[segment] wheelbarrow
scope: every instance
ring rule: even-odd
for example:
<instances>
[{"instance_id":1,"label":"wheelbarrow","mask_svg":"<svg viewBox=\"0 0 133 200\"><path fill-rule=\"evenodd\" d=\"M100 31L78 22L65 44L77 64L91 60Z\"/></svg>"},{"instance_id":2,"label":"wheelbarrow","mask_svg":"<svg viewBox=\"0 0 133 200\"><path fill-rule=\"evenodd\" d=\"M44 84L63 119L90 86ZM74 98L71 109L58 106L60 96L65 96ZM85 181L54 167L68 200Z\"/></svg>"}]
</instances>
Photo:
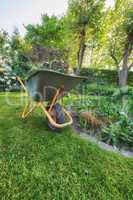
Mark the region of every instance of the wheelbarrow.
<instances>
[{"instance_id":1,"label":"wheelbarrow","mask_svg":"<svg viewBox=\"0 0 133 200\"><path fill-rule=\"evenodd\" d=\"M26 79L25 84L18 76L17 78L24 90L28 96L28 102L25 106L21 116L23 120L24 119L27 118L36 108L40 107L47 118L48 120L49 127L56 130L56 129L60 129L67 126L72 124L73 120L70 114L67 110L65 110L64 106L57 103L58 100L63 98L64 94L72 89L78 84L86 78L84 77L74 75L70 75L64 74L50 70L39 70L34 72Z\"/></svg>"}]
</instances>

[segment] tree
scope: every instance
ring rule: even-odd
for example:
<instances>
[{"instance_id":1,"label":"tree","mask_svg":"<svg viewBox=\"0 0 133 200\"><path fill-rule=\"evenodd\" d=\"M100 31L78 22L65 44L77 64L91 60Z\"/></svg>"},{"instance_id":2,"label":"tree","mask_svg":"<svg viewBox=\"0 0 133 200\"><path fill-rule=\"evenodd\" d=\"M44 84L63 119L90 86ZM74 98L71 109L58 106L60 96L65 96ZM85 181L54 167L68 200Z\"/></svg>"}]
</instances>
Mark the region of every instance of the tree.
<instances>
[{"instance_id":1,"label":"tree","mask_svg":"<svg viewBox=\"0 0 133 200\"><path fill-rule=\"evenodd\" d=\"M67 12L68 17L69 27L72 31L73 34L75 38L74 39L75 42L78 42L77 59L77 70L78 74L80 70L81 69L85 52L87 45L86 47L86 42L89 34L92 34L98 30L100 26L100 21L103 14L104 0L98 0L100 1L92 0L71 0L69 1L68 14Z\"/></svg>"},{"instance_id":2,"label":"tree","mask_svg":"<svg viewBox=\"0 0 133 200\"><path fill-rule=\"evenodd\" d=\"M110 55L114 61L115 64L118 70L118 74L119 86L122 87L126 86L127 84L128 76L128 72L133 66L132 56L133 44L133 18L132 5L131 0L121 1L117 0L115 8L113 12L114 13L114 17L116 20L116 21L112 30L112 32L110 32L110 39L111 37L110 47L109 49Z\"/></svg>"},{"instance_id":3,"label":"tree","mask_svg":"<svg viewBox=\"0 0 133 200\"><path fill-rule=\"evenodd\" d=\"M3 30L1 30L0 33L0 59L2 63L6 63L8 59L8 51L9 47L8 43L9 41L9 37L7 32Z\"/></svg>"},{"instance_id":4,"label":"tree","mask_svg":"<svg viewBox=\"0 0 133 200\"><path fill-rule=\"evenodd\" d=\"M43 14L41 18L41 23L34 25L29 24L29 25L25 27L27 31L25 38L26 41L30 42L33 48L31 59L33 59L35 63L36 62L40 61L42 64L47 62L51 65L54 60L65 60L67 63L68 54L66 40L65 41L66 33L64 19L63 17L59 18L55 16L51 16L51 17L46 14Z\"/></svg>"},{"instance_id":5,"label":"tree","mask_svg":"<svg viewBox=\"0 0 133 200\"><path fill-rule=\"evenodd\" d=\"M1 52L3 48L4 48L8 41L8 33L6 31L2 30L0 32L0 52Z\"/></svg>"},{"instance_id":6,"label":"tree","mask_svg":"<svg viewBox=\"0 0 133 200\"><path fill-rule=\"evenodd\" d=\"M30 61L29 56L32 50L32 48L31 44L24 40L21 36L18 30L18 29L15 28L15 29L12 36L10 37L9 44L9 51L10 65L13 71L14 72L19 75L24 76L30 69L29 63Z\"/></svg>"},{"instance_id":7,"label":"tree","mask_svg":"<svg viewBox=\"0 0 133 200\"><path fill-rule=\"evenodd\" d=\"M55 16L51 16L51 17L46 14L43 14L41 18L41 23L36 25L33 25L29 24L29 25L25 27L27 31L25 38L26 40L30 41L33 46L40 46L44 47L60 49L61 50L65 49L65 41L64 43L65 30L64 25L63 18L59 18Z\"/></svg>"}]
</instances>

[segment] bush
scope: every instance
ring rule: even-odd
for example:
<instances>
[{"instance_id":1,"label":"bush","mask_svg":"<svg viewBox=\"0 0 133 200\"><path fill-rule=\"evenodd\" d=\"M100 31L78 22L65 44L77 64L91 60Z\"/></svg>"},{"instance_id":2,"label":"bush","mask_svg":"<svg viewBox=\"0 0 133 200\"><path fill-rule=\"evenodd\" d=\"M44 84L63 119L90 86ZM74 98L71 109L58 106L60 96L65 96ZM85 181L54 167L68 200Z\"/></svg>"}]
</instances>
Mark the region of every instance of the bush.
<instances>
[{"instance_id":1,"label":"bush","mask_svg":"<svg viewBox=\"0 0 133 200\"><path fill-rule=\"evenodd\" d=\"M116 88L112 85L110 85L110 87L107 85L90 84L89 84L82 84L81 86L80 84L79 91L80 93L88 95L103 96L113 96L114 92L115 94L118 89L119 88Z\"/></svg>"},{"instance_id":2,"label":"bush","mask_svg":"<svg viewBox=\"0 0 133 200\"><path fill-rule=\"evenodd\" d=\"M82 68L81 72L80 73L81 75L89 77L88 78L88 79L87 83L91 83L106 84L117 85L118 81L118 75L117 70L113 70L97 69L92 68L86 69L88 68ZM133 86L133 72L130 71L128 77L128 85Z\"/></svg>"},{"instance_id":3,"label":"bush","mask_svg":"<svg viewBox=\"0 0 133 200\"><path fill-rule=\"evenodd\" d=\"M16 77L16 75L11 72L4 72L0 77L0 92L9 91L16 91L20 90L20 89L17 82Z\"/></svg>"}]
</instances>

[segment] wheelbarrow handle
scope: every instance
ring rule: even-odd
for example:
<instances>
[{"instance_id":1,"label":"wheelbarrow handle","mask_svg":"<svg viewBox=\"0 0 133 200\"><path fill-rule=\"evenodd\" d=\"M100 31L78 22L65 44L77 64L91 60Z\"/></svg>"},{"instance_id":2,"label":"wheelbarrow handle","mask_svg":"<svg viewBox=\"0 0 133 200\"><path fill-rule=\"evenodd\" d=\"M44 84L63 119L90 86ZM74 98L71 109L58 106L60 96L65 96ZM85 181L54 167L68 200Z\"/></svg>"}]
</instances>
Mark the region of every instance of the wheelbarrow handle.
<instances>
[{"instance_id":1,"label":"wheelbarrow handle","mask_svg":"<svg viewBox=\"0 0 133 200\"><path fill-rule=\"evenodd\" d=\"M16 77L18 81L26 93L28 93L27 89L19 76Z\"/></svg>"}]
</instances>

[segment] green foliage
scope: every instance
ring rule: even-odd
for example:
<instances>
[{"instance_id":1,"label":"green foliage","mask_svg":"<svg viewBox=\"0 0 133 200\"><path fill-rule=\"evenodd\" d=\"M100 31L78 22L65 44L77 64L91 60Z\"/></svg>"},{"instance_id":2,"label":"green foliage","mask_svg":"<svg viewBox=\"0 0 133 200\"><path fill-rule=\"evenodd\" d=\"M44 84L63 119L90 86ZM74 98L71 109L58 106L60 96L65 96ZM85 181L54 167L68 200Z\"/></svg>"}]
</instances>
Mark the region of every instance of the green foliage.
<instances>
[{"instance_id":1,"label":"green foliage","mask_svg":"<svg viewBox=\"0 0 133 200\"><path fill-rule=\"evenodd\" d=\"M27 32L26 33L26 37L25 35L26 40L30 41L33 46L40 46L61 49L63 50L65 47L64 36L65 38L65 28L63 20L63 18L59 18L55 16L51 16L50 18L47 14L43 14L41 18L41 23L36 25L29 24L26 28Z\"/></svg>"},{"instance_id":2,"label":"green foliage","mask_svg":"<svg viewBox=\"0 0 133 200\"><path fill-rule=\"evenodd\" d=\"M78 126L88 132L92 133L97 134L97 132L102 141L106 142L113 145L119 146L123 145L132 147L133 143L133 130L132 132L133 125L132 121L133 117L133 103L132 101L133 89L131 86L128 91L128 92L125 96L121 97L121 93L119 89L113 86L108 85L104 85L88 84L85 86L84 84L80 86L81 88L77 90L77 94L73 93L69 96L64 99L65 104L72 110L79 114L77 114ZM86 112L87 111L92 113L92 116L94 116L102 121L103 121L103 125L100 130L97 131L97 128L92 129L89 125L86 120L81 117L80 118L80 113L85 111ZM80 90L80 94L78 93Z\"/></svg>"},{"instance_id":3,"label":"green foliage","mask_svg":"<svg viewBox=\"0 0 133 200\"><path fill-rule=\"evenodd\" d=\"M69 42L71 45L70 50L70 54L71 58L69 60L70 64L73 66L77 65L77 56L78 52L81 47L81 42L83 36L84 38L84 44L85 49L89 47L88 43L93 42L94 39L96 41L99 35L101 20L104 15L104 10L103 12L104 4L104 0L100 1L90 0L92 1L86 0L70 0L68 3L68 9L66 19L67 24L69 32Z\"/></svg>"},{"instance_id":4,"label":"green foliage","mask_svg":"<svg viewBox=\"0 0 133 200\"><path fill-rule=\"evenodd\" d=\"M87 38L88 38L87 47L85 55L84 66L98 68L115 69L119 68L122 64L122 63L125 53L124 54L126 44L128 40L128 34L132 35L132 24L133 20L132 15L132 1L130 0L117 0L112 8L104 9L105 13L102 13L102 16L100 26L100 30L95 32L97 36L96 37L94 32L90 33ZM129 66L132 61L132 52L128 60L128 64ZM132 36L130 38L130 43L132 46L133 41Z\"/></svg>"},{"instance_id":5,"label":"green foliage","mask_svg":"<svg viewBox=\"0 0 133 200\"><path fill-rule=\"evenodd\" d=\"M9 53L8 55L9 51L9 46L8 41L9 43L9 37L7 32L3 30L1 30L0 33L0 68L2 65L2 68L4 64L8 62L9 58L8 59Z\"/></svg>"},{"instance_id":6,"label":"green foliage","mask_svg":"<svg viewBox=\"0 0 133 200\"><path fill-rule=\"evenodd\" d=\"M20 76L24 77L30 69L29 66L29 54L31 50L31 45L24 40L20 35L20 34L17 29L15 29L13 34L9 41L9 64L11 67L14 73Z\"/></svg>"},{"instance_id":7,"label":"green foliage","mask_svg":"<svg viewBox=\"0 0 133 200\"><path fill-rule=\"evenodd\" d=\"M65 42L65 27L64 23L63 18L59 18L55 16L50 17L47 15L42 15L41 22L40 24L35 25L31 25L29 24L26 28L27 32L25 37L23 38L20 34L16 27L11 37L7 37L9 36L5 32L1 32L0 37L0 53L2 56L2 60L4 56L8 59L5 60L12 69L14 73L22 77L25 77L29 71L33 69L37 69L44 66L46 62L50 65L51 61L56 60L62 62L62 63L67 60L67 46ZM4 51L4 47L6 47L6 51ZM62 67L60 67L61 69L62 71Z\"/></svg>"},{"instance_id":8,"label":"green foliage","mask_svg":"<svg viewBox=\"0 0 133 200\"><path fill-rule=\"evenodd\" d=\"M97 96L112 96L120 90L118 88L114 88L113 84L112 86L111 84L110 87L107 85L93 84L88 84L90 85L85 85L83 89L83 86L82 89L84 92L84 94L89 94Z\"/></svg>"},{"instance_id":9,"label":"green foliage","mask_svg":"<svg viewBox=\"0 0 133 200\"><path fill-rule=\"evenodd\" d=\"M112 85L116 86L118 82L118 74L116 70L104 69L88 68L90 69L86 68L82 68L80 75L88 77L87 81L85 83L86 86L86 83L93 83L97 85L97 87L101 87L99 86L104 85L103 87L107 86L106 85L110 84L110 88ZM130 70L128 77L128 84L129 86L133 86L133 72L131 71Z\"/></svg>"},{"instance_id":10,"label":"green foliage","mask_svg":"<svg viewBox=\"0 0 133 200\"><path fill-rule=\"evenodd\" d=\"M77 30L82 29L82 26L85 25L89 25L91 29L92 28L95 28L95 30L99 27L96 25L98 25L102 14L101 10L103 9L104 4L104 0L100 1L90 0L92 1L86 0L88 1L82 0L70 0L68 4L69 4L68 12L68 16L70 19L71 25L73 29Z\"/></svg>"},{"instance_id":11,"label":"green foliage","mask_svg":"<svg viewBox=\"0 0 133 200\"><path fill-rule=\"evenodd\" d=\"M8 33L4 31L0 31L0 49L1 51L3 47L4 48L8 40Z\"/></svg>"},{"instance_id":12,"label":"green foliage","mask_svg":"<svg viewBox=\"0 0 133 200\"><path fill-rule=\"evenodd\" d=\"M121 67L123 58L124 58L125 52L127 45L129 37L130 39L129 43L133 46L133 29L132 31L133 23L133 18L132 9L133 9L131 0L125 0L127 1L121 0L123 1L117 0L115 6L114 10L111 11L109 21L112 21L110 28L111 28L107 37L108 37L108 40L109 54L112 58L117 68ZM127 64L129 64L131 59L130 56L131 51L130 53L129 51L129 59ZM129 36L130 34L130 38Z\"/></svg>"},{"instance_id":13,"label":"green foliage","mask_svg":"<svg viewBox=\"0 0 133 200\"><path fill-rule=\"evenodd\" d=\"M107 143L118 146L122 146L124 144L128 146L129 144L132 148L133 142L133 124L132 120L128 117L126 113L122 112L120 112L116 122L107 127L103 128L101 136L103 141L105 141Z\"/></svg>"},{"instance_id":14,"label":"green foliage","mask_svg":"<svg viewBox=\"0 0 133 200\"><path fill-rule=\"evenodd\" d=\"M29 70L30 66L36 64L36 69L39 65L43 66L45 59L41 60L38 54L45 55L46 51L45 50L49 51L50 48L50 53L47 57L47 62L55 60L62 60L69 64L72 67L77 67L77 60L78 54L80 47L82 35L84 35L84 60L83 65L87 67L98 68L104 68L116 69L116 65L122 60L123 53L126 41L127 41L127 35L132 33L132 4L131 0L117 0L113 8L105 8L105 1L101 0L95 1L97 0L69 0L68 3L68 9L65 16L59 17L53 16L49 16L46 14L42 15L40 23L34 25L30 24L26 26L26 34L23 39L16 29L11 37L4 31L0 31L0 56L4 57L4 61L8 62L16 73L25 75ZM60 52L61 55L58 57L54 56L50 56L52 51ZM132 54L131 54L128 61L129 65L132 61ZM114 78L112 82L118 82L118 78ZM41 54L39 48L44 49Z\"/></svg>"}]
</instances>

